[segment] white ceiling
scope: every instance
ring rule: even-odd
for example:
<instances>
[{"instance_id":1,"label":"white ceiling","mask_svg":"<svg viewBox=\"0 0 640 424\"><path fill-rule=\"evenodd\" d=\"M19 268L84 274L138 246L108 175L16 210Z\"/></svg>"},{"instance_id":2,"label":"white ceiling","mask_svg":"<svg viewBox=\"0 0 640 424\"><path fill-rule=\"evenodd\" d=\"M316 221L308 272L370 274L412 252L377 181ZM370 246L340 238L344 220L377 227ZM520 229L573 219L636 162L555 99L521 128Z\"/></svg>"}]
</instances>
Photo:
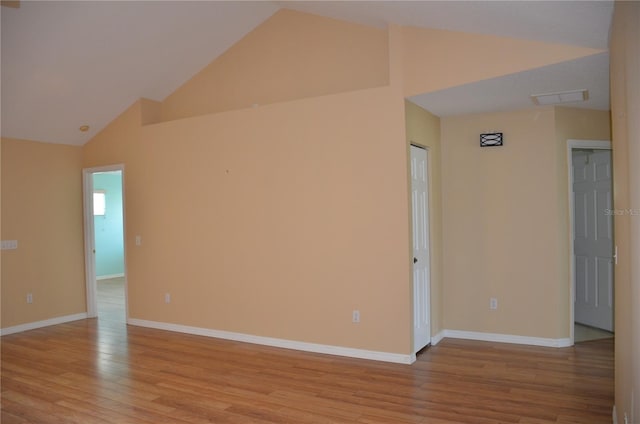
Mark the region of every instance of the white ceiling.
<instances>
[{"instance_id":1,"label":"white ceiling","mask_svg":"<svg viewBox=\"0 0 640 424\"><path fill-rule=\"evenodd\" d=\"M523 0L497 1L478 0L474 1L446 1L278 1L281 6L297 10L379 27L383 27L392 23L411 26L487 34L596 48L607 48L609 30L614 2L593 0L581 1L568 0L534 1Z\"/></svg>"},{"instance_id":2,"label":"white ceiling","mask_svg":"<svg viewBox=\"0 0 640 424\"><path fill-rule=\"evenodd\" d=\"M606 49L613 6L611 1L515 1L379 1L373 2L351 1L316 2L306 1L229 1L183 2L179 1L101 2L22 1L19 9L1 7L1 64L2 136L77 145L83 144L140 97L161 100L280 8L288 8L380 27L390 23L497 35ZM528 95L558 90L590 89L590 102L580 106L608 109L608 54L599 55L414 97L413 101L442 116L532 106ZM92 126L86 134L77 129L84 124Z\"/></svg>"},{"instance_id":3,"label":"white ceiling","mask_svg":"<svg viewBox=\"0 0 640 424\"><path fill-rule=\"evenodd\" d=\"M601 110L609 110L609 54L605 52L591 56L512 74L411 97L409 100L440 117L494 111L516 110L534 107L530 95L555 92L588 89L589 97L587 101L576 103L567 103L562 106L591 108Z\"/></svg>"},{"instance_id":4,"label":"white ceiling","mask_svg":"<svg viewBox=\"0 0 640 424\"><path fill-rule=\"evenodd\" d=\"M268 2L184 2L56 1L30 2L22 1L19 9L1 8L2 136L80 145L87 141L140 97L162 100L242 37L278 10L277 6ZM85 123L92 128L84 134L77 129Z\"/></svg>"}]
</instances>

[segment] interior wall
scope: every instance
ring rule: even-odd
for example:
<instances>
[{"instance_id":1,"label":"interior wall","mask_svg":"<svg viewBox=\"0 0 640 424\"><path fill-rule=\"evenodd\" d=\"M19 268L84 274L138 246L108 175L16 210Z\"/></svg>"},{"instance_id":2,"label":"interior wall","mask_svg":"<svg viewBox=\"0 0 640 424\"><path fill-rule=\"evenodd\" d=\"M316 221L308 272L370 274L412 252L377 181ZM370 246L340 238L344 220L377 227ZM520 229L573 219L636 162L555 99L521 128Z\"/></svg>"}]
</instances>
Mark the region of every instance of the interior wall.
<instances>
[{"instance_id":1,"label":"interior wall","mask_svg":"<svg viewBox=\"0 0 640 424\"><path fill-rule=\"evenodd\" d=\"M388 50L387 35L385 30L285 9L282 9L242 39L163 101L162 110L162 120L169 120L210 113L251 107L255 104L263 105L278 102L388 85Z\"/></svg>"},{"instance_id":2,"label":"interior wall","mask_svg":"<svg viewBox=\"0 0 640 424\"><path fill-rule=\"evenodd\" d=\"M563 157L560 158L566 168L567 164L567 139L573 139L596 140L611 140L611 123L609 110L598 110L557 106L555 109L555 115L556 119L555 124L557 141L561 146L557 153L563 153Z\"/></svg>"},{"instance_id":3,"label":"interior wall","mask_svg":"<svg viewBox=\"0 0 640 424\"><path fill-rule=\"evenodd\" d=\"M161 103L141 99L84 147L84 167L125 163L127 167L127 234L143 236L142 246L127 244L130 317L289 339L401 353L410 351L410 285L407 156L404 95L439 89L601 52L597 50L467 34L396 27L386 31L284 10L251 33ZM567 217L561 214L559 180L566 184L566 173L561 173L553 108L480 117L449 118L442 122L442 236L442 282L441 328L548 337L568 337L566 294L566 251L558 239ZM478 133L506 127L507 146L478 151ZM477 68L477 51L500 59ZM362 322L355 326L350 323L352 309L360 309ZM545 266L539 273L528 272L533 261L544 260ZM488 312L489 297L499 297L499 311ZM531 215L539 225L522 227L522 217ZM545 171L550 160L555 166L547 172L536 172L535 159ZM172 304L163 304L166 292L172 292ZM168 197L175 199L169 206L161 203Z\"/></svg>"},{"instance_id":4,"label":"interior wall","mask_svg":"<svg viewBox=\"0 0 640 424\"><path fill-rule=\"evenodd\" d=\"M82 150L78 147L3 138L1 144L2 240L18 240L18 248L14 250L2 250L2 328L85 312L86 308L85 298L81 170L82 164ZM33 304L26 304L27 293L33 293Z\"/></svg>"},{"instance_id":5,"label":"interior wall","mask_svg":"<svg viewBox=\"0 0 640 424\"><path fill-rule=\"evenodd\" d=\"M127 240L129 317L271 337L395 353L410 353L410 318L406 141L403 100L387 87L282 103L137 127L133 124L140 119L140 104L134 106L84 147L84 167L123 162L127 168L127 234L142 236L141 247ZM361 323L351 323L353 309L361 310ZM171 293L171 304L164 304L164 293Z\"/></svg>"},{"instance_id":6,"label":"interior wall","mask_svg":"<svg viewBox=\"0 0 640 424\"><path fill-rule=\"evenodd\" d=\"M563 273L557 233L561 227L557 211L557 182L560 177L556 168L548 166L556 162L556 143L554 131L554 111L551 107L542 109L441 118L442 134L444 277L444 325L447 329L550 338L568 337L568 328L561 325L569 305L564 302L567 278ZM480 148L479 142L480 133L503 131L505 146ZM498 299L498 310L489 310L489 302L492 297Z\"/></svg>"},{"instance_id":7,"label":"interior wall","mask_svg":"<svg viewBox=\"0 0 640 424\"><path fill-rule=\"evenodd\" d=\"M96 277L123 275L124 271L123 219L122 206L122 175L118 172L112 173L97 173L93 175L94 191L101 190L105 192L106 207L104 215L94 216Z\"/></svg>"},{"instance_id":8,"label":"interior wall","mask_svg":"<svg viewBox=\"0 0 640 424\"><path fill-rule=\"evenodd\" d=\"M600 53L606 50L567 45L555 44L481 34L412 27L402 27L404 96L408 97L509 74Z\"/></svg>"},{"instance_id":9,"label":"interior wall","mask_svg":"<svg viewBox=\"0 0 640 424\"><path fill-rule=\"evenodd\" d=\"M2 217L1 219L2 213L2 198L1 193L2 189L2 150L1 146L2 142L0 138L0 240L2 237ZM2 296L2 286L1 288L2 282L2 256L0 253L0 328L2 328Z\"/></svg>"},{"instance_id":10,"label":"interior wall","mask_svg":"<svg viewBox=\"0 0 640 424\"><path fill-rule=\"evenodd\" d=\"M431 326L431 334L435 335L442 330L442 293L443 289L442 254L442 195L440 125L440 118L432 114L411 102L405 100L406 137L408 145L414 144L428 149L429 185L429 198L430 256Z\"/></svg>"},{"instance_id":11,"label":"interior wall","mask_svg":"<svg viewBox=\"0 0 640 424\"><path fill-rule=\"evenodd\" d=\"M569 235L567 138L608 140L610 136L609 112L574 108L549 107L509 112L442 118L443 172L444 273L444 320L446 329L549 338L568 338L570 333L570 254ZM479 133L503 131L506 144L502 147L480 148ZM491 297L498 299L498 309L493 311L488 308Z\"/></svg>"},{"instance_id":12,"label":"interior wall","mask_svg":"<svg viewBox=\"0 0 640 424\"><path fill-rule=\"evenodd\" d=\"M615 241L618 248L618 262L615 268L615 401L618 422L622 423L626 415L631 423L640 420L640 300L640 230L640 136L640 122L636 117L640 116L640 3L635 2L615 1L610 44L611 56L611 106L614 173L614 208L621 213L614 215Z\"/></svg>"}]
</instances>

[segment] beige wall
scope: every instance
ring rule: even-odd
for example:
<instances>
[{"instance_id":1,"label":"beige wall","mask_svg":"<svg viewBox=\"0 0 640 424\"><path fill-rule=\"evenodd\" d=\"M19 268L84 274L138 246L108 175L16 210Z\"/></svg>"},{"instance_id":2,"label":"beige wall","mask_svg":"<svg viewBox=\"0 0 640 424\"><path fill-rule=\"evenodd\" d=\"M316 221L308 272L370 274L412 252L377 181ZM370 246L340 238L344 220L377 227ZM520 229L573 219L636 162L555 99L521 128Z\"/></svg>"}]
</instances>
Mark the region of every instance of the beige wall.
<instances>
[{"instance_id":1,"label":"beige wall","mask_svg":"<svg viewBox=\"0 0 640 424\"><path fill-rule=\"evenodd\" d=\"M2 236L2 197L1 195L2 191L1 186L2 188L2 147L1 149L2 142L0 138L0 240ZM2 328L2 256L0 252L0 328ZM1 338L0 340L0 346L1 344Z\"/></svg>"},{"instance_id":2,"label":"beige wall","mask_svg":"<svg viewBox=\"0 0 640 424\"><path fill-rule=\"evenodd\" d=\"M517 72L599 53L603 50L566 45L553 44L487 35L411 27L401 27L404 88L404 93L407 97Z\"/></svg>"},{"instance_id":3,"label":"beige wall","mask_svg":"<svg viewBox=\"0 0 640 424\"><path fill-rule=\"evenodd\" d=\"M279 338L405 354L410 352L410 317L406 148L402 100L388 87L320 97L143 126L134 124L141 117L138 103L84 147L84 166L125 163L129 317ZM361 311L361 323L351 324L352 309ZM164 292L172 293L171 305L163 303ZM141 247L130 243L136 234L142 237Z\"/></svg>"},{"instance_id":4,"label":"beige wall","mask_svg":"<svg viewBox=\"0 0 640 424\"><path fill-rule=\"evenodd\" d=\"M551 338L568 338L570 329L569 289L568 174L566 143L567 138L609 139L608 112L565 108L545 108L501 113L481 114L442 119L443 164L444 286L444 327L448 329ZM499 131L504 133L505 143L503 147L479 148L479 133ZM490 297L498 298L498 311L489 310Z\"/></svg>"},{"instance_id":5,"label":"beige wall","mask_svg":"<svg viewBox=\"0 0 640 424\"><path fill-rule=\"evenodd\" d=\"M620 210L640 211L640 122L637 118L640 114L640 3L616 1L611 36L611 88L612 134L614 169L614 208ZM615 400L618 422L622 423L625 413L631 423L640 420L640 304L640 260L640 216L625 213L615 216L615 238L618 249L618 263L615 269Z\"/></svg>"},{"instance_id":6,"label":"beige wall","mask_svg":"<svg viewBox=\"0 0 640 424\"><path fill-rule=\"evenodd\" d=\"M81 148L76 147L2 138L1 142L2 174L2 231L1 236L3 240L18 240L18 250L2 250L2 328L63 316L85 312L84 265L83 242L81 168L82 161ZM33 293L33 304L26 304L26 293Z\"/></svg>"},{"instance_id":7,"label":"beige wall","mask_svg":"<svg viewBox=\"0 0 640 424\"><path fill-rule=\"evenodd\" d=\"M440 128L440 119L413 103L405 100L406 139L408 145L414 144L428 149L429 184L430 228L430 246L431 262L430 267L431 303L431 333L435 335L442 330L442 309L441 311L443 286L442 263L442 194Z\"/></svg>"},{"instance_id":8,"label":"beige wall","mask_svg":"<svg viewBox=\"0 0 640 424\"><path fill-rule=\"evenodd\" d=\"M388 85L388 51L387 34L385 30L283 9L246 36L167 98L163 103L163 120L168 120L203 114L250 107L254 104L265 104Z\"/></svg>"},{"instance_id":9,"label":"beige wall","mask_svg":"<svg viewBox=\"0 0 640 424\"><path fill-rule=\"evenodd\" d=\"M564 298L566 276L561 273L561 254L557 240L559 224L556 208L558 172L548 162L555 163L556 149L553 108L442 118L444 273L444 326L448 329L553 338L568 337L567 330L559 313L569 308L560 301ZM480 148L478 134L497 130L504 133L505 143L503 147ZM490 297L498 298L498 310L489 310Z\"/></svg>"},{"instance_id":10,"label":"beige wall","mask_svg":"<svg viewBox=\"0 0 640 424\"><path fill-rule=\"evenodd\" d=\"M130 317L304 341L401 353L411 351L410 314L411 310L407 162L407 140L418 139L432 150L433 195L433 332L447 328L546 337L568 337L568 316L543 313L530 302L533 294L557 311L566 311L566 255L558 235L561 224L558 187L560 167L542 175L547 192L538 186L527 187L532 195L519 193L519 181L507 177L533 169L530 158L558 161L553 109L515 113L505 149L480 152L486 163L475 159L479 129L485 123L468 124L468 133L451 134L453 138L472 136L474 150L468 152L464 144L450 143L448 162L445 143L440 147L437 118L402 100L410 91L437 89L596 53L596 50L441 31L425 31L393 26L385 31L286 10L273 16L161 103L141 99L84 147L84 167L124 163L126 176L129 292ZM533 205L540 221L555 220L555 230L537 231L528 226L522 239L511 238L520 221L513 217L532 212L525 202L517 202L519 211L510 211L504 192L525 198L544 197ZM462 60L477 49L503 58L479 71ZM552 262L537 278L524 271L539 253ZM457 229L467 227L468 234L491 233L491 242L476 237L472 243ZM505 272L495 247L513 256ZM500 310L488 313L489 296L501 298ZM355 326L350 322L352 309L360 309L363 322ZM536 285L540 279L554 292L553 300ZM462 53L453 57L441 46L458 46ZM478 175L486 175L493 181L487 193ZM140 248L130 243L137 234L145 240ZM163 304L163 293L172 292L172 304ZM505 115L496 115L496 124L501 124ZM510 284L525 277L524 285Z\"/></svg>"},{"instance_id":11,"label":"beige wall","mask_svg":"<svg viewBox=\"0 0 640 424\"><path fill-rule=\"evenodd\" d=\"M596 140L610 140L611 134L610 115L610 111L606 110L596 110L579 108L563 107L555 107L555 123L557 139L562 148L558 152L565 155L561 158L566 166L567 159L567 139L573 139Z\"/></svg>"}]
</instances>

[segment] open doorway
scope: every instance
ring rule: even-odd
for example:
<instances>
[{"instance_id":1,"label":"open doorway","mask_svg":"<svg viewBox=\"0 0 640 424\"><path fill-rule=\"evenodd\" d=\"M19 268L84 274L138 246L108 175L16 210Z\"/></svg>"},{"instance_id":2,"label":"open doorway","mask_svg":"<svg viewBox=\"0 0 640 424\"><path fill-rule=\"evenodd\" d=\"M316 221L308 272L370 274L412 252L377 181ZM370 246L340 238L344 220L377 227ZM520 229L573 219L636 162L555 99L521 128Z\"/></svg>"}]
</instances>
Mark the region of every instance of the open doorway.
<instances>
[{"instance_id":1,"label":"open doorway","mask_svg":"<svg viewBox=\"0 0 640 424\"><path fill-rule=\"evenodd\" d=\"M87 169L83 171L84 177L85 219L85 254L88 316L97 317L102 321L125 323L127 318L126 297L126 276L124 234L124 219L123 166L117 166Z\"/></svg>"},{"instance_id":2,"label":"open doorway","mask_svg":"<svg viewBox=\"0 0 640 424\"><path fill-rule=\"evenodd\" d=\"M612 198L612 167L611 146L609 141L570 140L568 149L570 174L571 222L571 242L572 260L571 264L572 286L572 338L574 342L579 342L613 337L614 325L614 252Z\"/></svg>"}]
</instances>

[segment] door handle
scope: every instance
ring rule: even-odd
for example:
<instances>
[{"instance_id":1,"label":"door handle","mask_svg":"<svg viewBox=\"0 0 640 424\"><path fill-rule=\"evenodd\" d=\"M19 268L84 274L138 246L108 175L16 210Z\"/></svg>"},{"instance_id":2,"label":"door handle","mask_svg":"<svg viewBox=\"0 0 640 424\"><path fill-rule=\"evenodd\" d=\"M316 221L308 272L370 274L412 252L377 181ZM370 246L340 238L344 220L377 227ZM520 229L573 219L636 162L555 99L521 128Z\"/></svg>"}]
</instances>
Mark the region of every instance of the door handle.
<instances>
[{"instance_id":1,"label":"door handle","mask_svg":"<svg viewBox=\"0 0 640 424\"><path fill-rule=\"evenodd\" d=\"M418 260L415 256L413 259L413 262L414 264L418 262Z\"/></svg>"}]
</instances>

